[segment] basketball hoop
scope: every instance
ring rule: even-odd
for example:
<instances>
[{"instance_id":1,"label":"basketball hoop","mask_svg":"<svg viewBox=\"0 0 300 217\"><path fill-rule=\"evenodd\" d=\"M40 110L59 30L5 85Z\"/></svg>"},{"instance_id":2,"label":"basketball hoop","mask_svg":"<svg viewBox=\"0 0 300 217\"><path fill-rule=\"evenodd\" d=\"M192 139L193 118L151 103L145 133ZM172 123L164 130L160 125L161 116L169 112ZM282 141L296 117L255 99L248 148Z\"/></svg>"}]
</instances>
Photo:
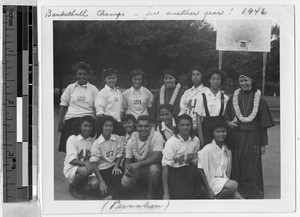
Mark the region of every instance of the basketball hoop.
<instances>
[{"instance_id":1,"label":"basketball hoop","mask_svg":"<svg viewBox=\"0 0 300 217\"><path fill-rule=\"evenodd\" d=\"M238 51L248 51L250 42L251 42L251 40L241 39L240 40L236 40L235 44L237 52Z\"/></svg>"},{"instance_id":2,"label":"basketball hoop","mask_svg":"<svg viewBox=\"0 0 300 217\"><path fill-rule=\"evenodd\" d=\"M219 52L219 68L223 67L222 66L222 51L235 51L239 54L245 56L250 52L263 52L263 83L262 92L264 95L265 78L266 62L267 56L267 52L270 52L271 24L270 20L260 20L259 22L255 20L234 20L230 22L227 20L219 20L217 27L217 33L216 48Z\"/></svg>"},{"instance_id":3,"label":"basketball hoop","mask_svg":"<svg viewBox=\"0 0 300 217\"><path fill-rule=\"evenodd\" d=\"M255 20L233 20L229 22L228 20L219 20L217 28L217 34L216 49L220 51L231 51L246 52L244 51L251 52L270 52L270 46L271 24L269 20L260 20L259 22Z\"/></svg>"}]
</instances>

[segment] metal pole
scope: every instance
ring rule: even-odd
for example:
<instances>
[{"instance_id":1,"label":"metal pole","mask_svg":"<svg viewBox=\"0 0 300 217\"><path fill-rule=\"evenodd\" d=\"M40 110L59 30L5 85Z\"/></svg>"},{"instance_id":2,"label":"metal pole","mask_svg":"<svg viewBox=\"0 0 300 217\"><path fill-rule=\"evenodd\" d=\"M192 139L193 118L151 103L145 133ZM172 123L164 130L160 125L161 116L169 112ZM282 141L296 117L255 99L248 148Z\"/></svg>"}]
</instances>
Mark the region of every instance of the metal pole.
<instances>
[{"instance_id":1,"label":"metal pole","mask_svg":"<svg viewBox=\"0 0 300 217\"><path fill-rule=\"evenodd\" d=\"M221 71L222 67L222 56L223 52L221 51L219 51L219 68Z\"/></svg>"},{"instance_id":2,"label":"metal pole","mask_svg":"<svg viewBox=\"0 0 300 217\"><path fill-rule=\"evenodd\" d=\"M267 52L263 52L263 70L262 77L263 75L262 80L262 94L264 97L265 93L265 78L266 68L267 56Z\"/></svg>"}]
</instances>

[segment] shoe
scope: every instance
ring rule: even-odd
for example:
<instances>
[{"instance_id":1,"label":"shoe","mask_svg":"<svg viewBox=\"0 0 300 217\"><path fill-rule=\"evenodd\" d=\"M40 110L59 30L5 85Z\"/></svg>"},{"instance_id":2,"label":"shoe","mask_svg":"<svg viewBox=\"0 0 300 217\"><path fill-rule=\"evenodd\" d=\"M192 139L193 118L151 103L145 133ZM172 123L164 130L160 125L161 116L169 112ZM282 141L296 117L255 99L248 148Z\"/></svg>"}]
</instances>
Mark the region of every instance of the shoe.
<instances>
[{"instance_id":1,"label":"shoe","mask_svg":"<svg viewBox=\"0 0 300 217\"><path fill-rule=\"evenodd\" d=\"M114 196L110 195L104 198L101 199L105 200L112 200L114 198L112 197Z\"/></svg>"},{"instance_id":2,"label":"shoe","mask_svg":"<svg viewBox=\"0 0 300 217\"><path fill-rule=\"evenodd\" d=\"M155 199L153 194L148 192L146 195L146 197L148 200L152 200Z\"/></svg>"},{"instance_id":3,"label":"shoe","mask_svg":"<svg viewBox=\"0 0 300 217\"><path fill-rule=\"evenodd\" d=\"M74 198L82 199L85 197L80 193L83 192L82 190L80 191L74 187L76 186L72 184L72 183L70 184L69 185L69 191Z\"/></svg>"},{"instance_id":4,"label":"shoe","mask_svg":"<svg viewBox=\"0 0 300 217\"><path fill-rule=\"evenodd\" d=\"M78 199L82 199L85 197L83 195L76 191L73 191L72 196L73 194L73 197Z\"/></svg>"}]
</instances>

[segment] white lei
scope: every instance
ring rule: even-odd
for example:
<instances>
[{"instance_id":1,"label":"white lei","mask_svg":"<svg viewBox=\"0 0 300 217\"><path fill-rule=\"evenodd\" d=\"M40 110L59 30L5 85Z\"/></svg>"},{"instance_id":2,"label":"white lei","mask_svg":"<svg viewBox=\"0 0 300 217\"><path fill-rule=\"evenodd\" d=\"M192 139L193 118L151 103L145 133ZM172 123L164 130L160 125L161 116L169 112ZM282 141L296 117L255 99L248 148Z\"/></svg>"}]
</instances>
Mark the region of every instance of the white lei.
<instances>
[{"instance_id":1,"label":"white lei","mask_svg":"<svg viewBox=\"0 0 300 217\"><path fill-rule=\"evenodd\" d=\"M145 148L142 154L141 155L138 149L138 132L133 132L131 136L132 144L132 152L135 157L137 161L143 161L147 157L150 150L150 148L154 132L154 131L152 128L149 136L145 142Z\"/></svg>"},{"instance_id":2,"label":"white lei","mask_svg":"<svg viewBox=\"0 0 300 217\"><path fill-rule=\"evenodd\" d=\"M170 101L169 104L173 105L174 104L178 94L181 87L180 83L178 83L175 88ZM164 85L163 84L160 90L160 103L161 105L166 104L168 104L165 101L165 94L166 86Z\"/></svg>"},{"instance_id":3,"label":"white lei","mask_svg":"<svg viewBox=\"0 0 300 217\"><path fill-rule=\"evenodd\" d=\"M257 114L258 110L261 93L261 91L257 90L255 93L254 97L254 101L252 113L247 117L244 117L241 113L241 111L238 104L238 96L241 90L240 88L234 92L233 99L233 106L237 117L240 121L244 123L248 123L252 121L253 121Z\"/></svg>"}]
</instances>

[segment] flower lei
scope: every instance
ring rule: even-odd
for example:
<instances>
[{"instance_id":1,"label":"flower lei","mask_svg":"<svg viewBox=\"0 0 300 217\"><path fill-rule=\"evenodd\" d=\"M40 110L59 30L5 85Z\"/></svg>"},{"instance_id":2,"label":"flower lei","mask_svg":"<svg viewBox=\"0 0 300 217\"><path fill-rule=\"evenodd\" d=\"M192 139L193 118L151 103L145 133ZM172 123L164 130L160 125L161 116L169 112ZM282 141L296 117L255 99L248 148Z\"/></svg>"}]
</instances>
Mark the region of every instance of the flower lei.
<instances>
[{"instance_id":1,"label":"flower lei","mask_svg":"<svg viewBox=\"0 0 300 217\"><path fill-rule=\"evenodd\" d=\"M178 94L181 87L180 83L178 83L175 88L174 92L173 93L170 101L169 104L173 105L176 99ZM161 105L165 104L165 94L166 86L164 85L163 84L160 90L160 103Z\"/></svg>"},{"instance_id":2,"label":"flower lei","mask_svg":"<svg viewBox=\"0 0 300 217\"><path fill-rule=\"evenodd\" d=\"M241 113L241 111L238 104L238 96L241 90L240 88L234 92L233 99L233 106L237 117L240 121L244 123L248 123L252 121L253 121L257 114L258 110L261 93L259 90L256 91L254 97L254 103L252 112L248 117L244 117Z\"/></svg>"},{"instance_id":3,"label":"flower lei","mask_svg":"<svg viewBox=\"0 0 300 217\"><path fill-rule=\"evenodd\" d=\"M137 161L142 161L147 157L150 150L150 147L152 140L154 132L154 128L153 130L152 128L149 136L145 142L145 149L141 155L138 149L138 132L133 132L131 136L132 144L132 152L135 157Z\"/></svg>"}]
</instances>

